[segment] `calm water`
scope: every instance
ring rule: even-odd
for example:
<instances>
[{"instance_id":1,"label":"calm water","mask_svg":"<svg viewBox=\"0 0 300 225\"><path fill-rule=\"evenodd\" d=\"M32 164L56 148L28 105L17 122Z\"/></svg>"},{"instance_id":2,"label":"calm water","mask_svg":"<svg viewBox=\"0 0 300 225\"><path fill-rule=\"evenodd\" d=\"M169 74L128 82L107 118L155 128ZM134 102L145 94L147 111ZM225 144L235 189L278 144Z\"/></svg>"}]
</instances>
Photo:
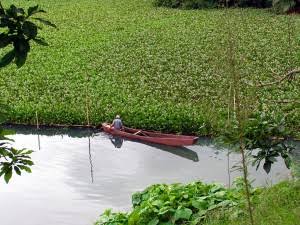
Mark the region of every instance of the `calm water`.
<instances>
[{"instance_id":1,"label":"calm water","mask_svg":"<svg viewBox=\"0 0 300 225\"><path fill-rule=\"evenodd\" d=\"M237 171L227 170L240 161L240 154L233 153L227 158L227 150L219 150L214 147L210 139L201 139L197 145L186 148L172 148L156 145L149 145L125 140L121 143L116 142L117 148L107 134L101 133L92 133L86 130L48 129L38 131L18 126L16 135L11 136L15 141L14 146L18 148L26 148L36 150L32 155L35 164L32 168L33 174L24 174L20 177L15 175L7 186L1 178L0 183L0 225L39 225L43 224L52 225L92 225L102 211L107 208L112 208L116 210L129 210L131 203L131 194L136 191L142 190L150 184L160 183L189 182L195 180L201 180L205 182L218 182L227 185L236 177L241 174ZM290 172L286 168L281 160L272 167L271 173L267 175L263 170L250 169L251 177L255 178L254 185L260 185L273 184L290 176Z\"/></svg>"}]
</instances>

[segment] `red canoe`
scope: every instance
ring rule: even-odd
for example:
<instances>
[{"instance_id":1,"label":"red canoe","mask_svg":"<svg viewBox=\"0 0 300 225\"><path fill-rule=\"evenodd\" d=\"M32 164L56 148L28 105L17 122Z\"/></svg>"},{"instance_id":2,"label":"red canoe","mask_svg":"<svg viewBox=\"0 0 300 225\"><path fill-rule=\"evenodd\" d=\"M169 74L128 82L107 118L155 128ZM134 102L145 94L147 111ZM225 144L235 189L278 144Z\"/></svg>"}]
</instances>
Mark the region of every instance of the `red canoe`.
<instances>
[{"instance_id":1,"label":"red canoe","mask_svg":"<svg viewBox=\"0 0 300 225\"><path fill-rule=\"evenodd\" d=\"M194 136L176 135L172 134L165 134L158 132L153 132L130 128L125 127L123 130L118 130L111 127L110 124L104 123L102 125L103 130L107 133L117 136L123 137L129 139L142 141L173 146L183 146L192 145L196 143L198 139L198 137Z\"/></svg>"}]
</instances>

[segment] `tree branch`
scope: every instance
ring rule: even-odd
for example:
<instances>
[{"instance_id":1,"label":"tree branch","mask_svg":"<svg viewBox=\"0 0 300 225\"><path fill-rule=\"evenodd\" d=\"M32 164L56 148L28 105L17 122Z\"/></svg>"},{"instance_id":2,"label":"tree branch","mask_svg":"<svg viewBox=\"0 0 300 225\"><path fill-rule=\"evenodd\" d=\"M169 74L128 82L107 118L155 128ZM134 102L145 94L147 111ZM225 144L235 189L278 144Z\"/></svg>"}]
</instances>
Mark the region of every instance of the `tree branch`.
<instances>
[{"instance_id":1,"label":"tree branch","mask_svg":"<svg viewBox=\"0 0 300 225\"><path fill-rule=\"evenodd\" d=\"M298 74L296 73L300 73L300 68L295 68L297 69L294 69L290 71L289 71L282 77L278 80L273 82L263 83L256 85L256 87L263 87L272 85L281 83L283 81L287 79L291 79L293 75Z\"/></svg>"}]
</instances>

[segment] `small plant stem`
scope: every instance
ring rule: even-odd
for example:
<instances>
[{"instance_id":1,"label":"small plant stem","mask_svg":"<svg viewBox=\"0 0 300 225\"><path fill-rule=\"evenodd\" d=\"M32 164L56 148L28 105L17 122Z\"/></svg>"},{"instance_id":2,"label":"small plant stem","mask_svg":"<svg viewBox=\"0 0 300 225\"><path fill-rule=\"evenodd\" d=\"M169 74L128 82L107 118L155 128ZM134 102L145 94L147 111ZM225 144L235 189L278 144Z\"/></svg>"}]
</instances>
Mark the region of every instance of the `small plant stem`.
<instances>
[{"instance_id":1,"label":"small plant stem","mask_svg":"<svg viewBox=\"0 0 300 225\"><path fill-rule=\"evenodd\" d=\"M89 95L88 90L89 92L88 88L89 80L88 75L86 75L86 82L87 80L86 89L86 113L87 125L90 126L90 122L89 111Z\"/></svg>"},{"instance_id":2,"label":"small plant stem","mask_svg":"<svg viewBox=\"0 0 300 225\"><path fill-rule=\"evenodd\" d=\"M245 150L244 141L242 137L240 137L240 151L242 155L243 173L243 177L245 186L245 190L246 194L248 208L251 225L254 225L253 213L252 209L250 196L249 183L247 178L248 176L248 172L246 160L245 155Z\"/></svg>"},{"instance_id":3,"label":"small plant stem","mask_svg":"<svg viewBox=\"0 0 300 225\"><path fill-rule=\"evenodd\" d=\"M0 2L0 10L1 8L4 12L4 10L1 0Z\"/></svg>"},{"instance_id":4,"label":"small plant stem","mask_svg":"<svg viewBox=\"0 0 300 225\"><path fill-rule=\"evenodd\" d=\"M237 120L238 124L239 140L239 149L241 153L242 157L243 177L245 188L245 193L248 207L249 217L251 225L255 225L254 224L253 214L251 204L250 194L248 182L248 174L246 161L245 156L245 152L244 135L243 126L246 116L242 116L243 114L241 106L241 86L240 88L241 82L241 75L235 66L237 65L236 58L236 53L237 43L236 38L232 32L232 28L234 24L230 22L230 18L229 17L228 37L228 57L229 72L233 87L233 117Z\"/></svg>"},{"instance_id":5,"label":"small plant stem","mask_svg":"<svg viewBox=\"0 0 300 225\"><path fill-rule=\"evenodd\" d=\"M39 123L38 116L38 112L36 110L36 126L38 130L39 128Z\"/></svg>"}]
</instances>

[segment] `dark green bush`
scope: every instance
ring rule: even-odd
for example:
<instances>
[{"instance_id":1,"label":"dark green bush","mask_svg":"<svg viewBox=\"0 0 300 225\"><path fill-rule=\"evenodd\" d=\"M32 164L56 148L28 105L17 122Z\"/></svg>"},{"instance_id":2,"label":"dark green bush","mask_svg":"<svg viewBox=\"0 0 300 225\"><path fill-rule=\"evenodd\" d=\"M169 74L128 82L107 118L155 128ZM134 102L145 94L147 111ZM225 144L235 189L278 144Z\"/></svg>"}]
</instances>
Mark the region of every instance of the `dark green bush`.
<instances>
[{"instance_id":1,"label":"dark green bush","mask_svg":"<svg viewBox=\"0 0 300 225\"><path fill-rule=\"evenodd\" d=\"M218 6L219 2L218 0L155 0L154 4L157 6L162 7L180 8L187 9L193 9L210 8L214 8Z\"/></svg>"},{"instance_id":2,"label":"dark green bush","mask_svg":"<svg viewBox=\"0 0 300 225\"><path fill-rule=\"evenodd\" d=\"M214 8L219 7L223 7L227 5L229 7L237 6L238 7L247 7L264 8L271 7L272 5L272 0L241 0L235 1L231 0L227 1L223 0L155 0L154 3L156 6L165 7L177 8L190 9Z\"/></svg>"}]
</instances>

